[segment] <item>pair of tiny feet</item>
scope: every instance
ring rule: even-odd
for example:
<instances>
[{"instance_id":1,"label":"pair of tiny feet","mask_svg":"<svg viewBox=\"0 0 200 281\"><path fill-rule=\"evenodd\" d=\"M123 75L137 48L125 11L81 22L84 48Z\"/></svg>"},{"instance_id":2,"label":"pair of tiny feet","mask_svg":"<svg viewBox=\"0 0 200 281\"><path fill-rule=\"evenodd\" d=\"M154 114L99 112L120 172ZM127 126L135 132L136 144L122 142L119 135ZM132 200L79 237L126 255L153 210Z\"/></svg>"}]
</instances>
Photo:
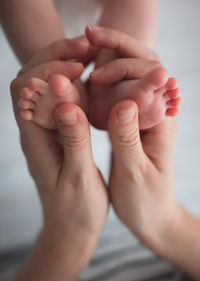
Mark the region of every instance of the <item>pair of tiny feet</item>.
<instances>
[{"instance_id":1,"label":"pair of tiny feet","mask_svg":"<svg viewBox=\"0 0 200 281\"><path fill-rule=\"evenodd\" d=\"M145 75L143 78L135 80L127 80L123 81L123 92L121 97L117 100L113 98L113 103L102 100L99 106L95 100L91 103L89 113L89 118L92 124L99 129L107 129L107 121L109 113L115 103L123 99L132 99L137 103L139 110L139 126L141 130L150 128L161 122L167 116L176 116L178 112L178 108L180 101L179 91L176 78L168 78L168 73L166 69L162 67L157 67ZM81 99L78 91L68 78L62 75L58 74L52 76L48 83L38 78L33 78L29 80L27 86L21 90L21 98L19 101L19 106L21 109L21 117L25 120L31 120L38 125L47 129L57 129L57 124L54 115L54 111L59 104L66 103L73 103L78 104L81 108ZM102 120L102 122L96 122L96 120Z\"/></svg>"}]
</instances>

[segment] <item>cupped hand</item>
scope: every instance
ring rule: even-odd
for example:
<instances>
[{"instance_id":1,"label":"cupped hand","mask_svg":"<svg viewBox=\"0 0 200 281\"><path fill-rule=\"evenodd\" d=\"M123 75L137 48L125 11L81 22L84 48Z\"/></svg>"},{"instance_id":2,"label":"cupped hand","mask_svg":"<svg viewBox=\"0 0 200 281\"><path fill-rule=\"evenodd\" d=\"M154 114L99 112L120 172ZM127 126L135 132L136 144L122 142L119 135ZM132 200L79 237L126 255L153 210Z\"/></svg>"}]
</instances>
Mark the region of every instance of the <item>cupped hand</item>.
<instances>
[{"instance_id":1,"label":"cupped hand","mask_svg":"<svg viewBox=\"0 0 200 281\"><path fill-rule=\"evenodd\" d=\"M122 221L130 228L133 233L147 245L151 247L155 239L158 239L165 235L166 231L170 228L170 220L176 214L175 210L177 206L173 192L173 169L174 143L176 132L176 120L172 118L168 118L157 126L143 132L139 132L138 119L138 112L137 105L131 100L126 100L115 105L111 112L108 125L113 151L112 163L109 186L112 203L117 214Z\"/></svg>"},{"instance_id":2,"label":"cupped hand","mask_svg":"<svg viewBox=\"0 0 200 281\"><path fill-rule=\"evenodd\" d=\"M53 232L59 233L59 231L71 237L74 243L82 243L80 236L84 237L91 236L97 240L106 219L108 207L108 197L106 187L103 179L94 162L92 154L90 136L89 124L85 113L77 106L73 104L62 104L57 107L55 112L55 116L58 127L58 131L50 131L40 127L33 123L24 121L19 117L19 109L17 105L19 98L20 89L26 86L27 81L32 77L37 77L47 81L54 74L59 73L68 77L73 80L80 76L83 70L82 64L69 64L67 60L79 57L87 54L89 48L86 42L72 42L69 40L62 40L37 54L20 72L18 76L11 84L11 93L15 115L19 128L22 148L26 157L30 172L37 186L41 200L44 213L44 229L48 229L48 235Z\"/></svg>"},{"instance_id":3,"label":"cupped hand","mask_svg":"<svg viewBox=\"0 0 200 281\"><path fill-rule=\"evenodd\" d=\"M95 60L95 71L90 74L90 90L89 92L90 96L89 119L94 126L99 129L106 130L107 128L108 115L113 105L122 100L131 96L131 88L130 83L123 83L123 81L133 80L142 78L146 74L155 68L161 65L157 56L154 52L132 37L116 30L93 26L88 26L86 29L86 36L92 45L101 50Z\"/></svg>"},{"instance_id":4,"label":"cupped hand","mask_svg":"<svg viewBox=\"0 0 200 281\"><path fill-rule=\"evenodd\" d=\"M140 132L138 124L138 109L136 103L132 100L126 100L118 102L114 97L119 95L123 96L123 84L116 84L121 81L141 78L147 73L153 69L160 66L159 59L155 53L141 44L135 39L120 32L114 30L96 27L88 27L86 30L87 37L94 46L114 50L119 57L121 57L105 64L102 68L99 68L90 75L90 79L93 84L91 100L90 117L95 115L95 108L99 102L109 102L110 97L117 103L113 108L109 116L108 123L108 128L113 150L109 189L112 203L116 212L119 217L143 242L152 246L152 241L158 237L164 235L166 230L170 225L169 221L174 214L177 207L173 192L173 151L176 132L176 120L173 118L168 118L163 122L156 126L148 130ZM99 120L92 122L97 124Z\"/></svg>"}]
</instances>

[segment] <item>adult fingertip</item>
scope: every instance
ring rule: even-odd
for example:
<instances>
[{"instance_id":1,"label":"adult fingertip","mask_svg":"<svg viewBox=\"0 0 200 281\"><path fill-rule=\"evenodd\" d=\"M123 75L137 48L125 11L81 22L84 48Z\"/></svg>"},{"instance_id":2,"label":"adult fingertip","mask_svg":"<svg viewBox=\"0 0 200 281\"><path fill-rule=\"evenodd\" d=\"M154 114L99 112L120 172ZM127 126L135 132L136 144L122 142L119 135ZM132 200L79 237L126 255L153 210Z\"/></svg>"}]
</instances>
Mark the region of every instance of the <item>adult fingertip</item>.
<instances>
[{"instance_id":1,"label":"adult fingertip","mask_svg":"<svg viewBox=\"0 0 200 281\"><path fill-rule=\"evenodd\" d=\"M136 107L137 106L133 105L129 108L125 107L122 107L118 110L118 114L117 115L119 123L123 125L126 124L130 123L134 118L136 114Z\"/></svg>"},{"instance_id":2,"label":"adult fingertip","mask_svg":"<svg viewBox=\"0 0 200 281\"><path fill-rule=\"evenodd\" d=\"M69 62L71 61L69 61L66 63L75 69L81 71L79 72L83 72L84 68L84 65L82 63L73 61Z\"/></svg>"},{"instance_id":3,"label":"adult fingertip","mask_svg":"<svg viewBox=\"0 0 200 281\"><path fill-rule=\"evenodd\" d=\"M91 81L92 82L96 84L100 84L105 80L104 76L105 77L104 73L105 71L105 67L101 67L101 68L96 69L92 72L90 73L89 78Z\"/></svg>"},{"instance_id":4,"label":"adult fingertip","mask_svg":"<svg viewBox=\"0 0 200 281\"><path fill-rule=\"evenodd\" d=\"M87 25L85 28L85 34L88 39L90 39L90 36L92 32L93 32L92 27L91 25Z\"/></svg>"},{"instance_id":5,"label":"adult fingertip","mask_svg":"<svg viewBox=\"0 0 200 281\"><path fill-rule=\"evenodd\" d=\"M65 125L74 125L78 123L79 119L79 113L80 115L78 108L75 104L65 103L58 106L57 107L55 111L55 115L56 121L58 125L58 126Z\"/></svg>"},{"instance_id":6,"label":"adult fingertip","mask_svg":"<svg viewBox=\"0 0 200 281\"><path fill-rule=\"evenodd\" d=\"M136 103L132 100L125 100L121 102L120 102L114 106L112 110L111 111L110 116L108 122L108 126L111 130L115 126L118 130L120 127L124 128L124 125L127 125L131 123L136 119L137 115L137 107ZM135 121L136 123L136 120Z\"/></svg>"},{"instance_id":7,"label":"adult fingertip","mask_svg":"<svg viewBox=\"0 0 200 281\"><path fill-rule=\"evenodd\" d=\"M63 112L63 114L61 109L59 109L58 111L57 109L56 116L57 123L60 127L60 125L75 125L78 121L78 116L75 110L74 110L70 112Z\"/></svg>"},{"instance_id":8,"label":"adult fingertip","mask_svg":"<svg viewBox=\"0 0 200 281\"><path fill-rule=\"evenodd\" d=\"M82 171L87 167L93 163L92 157L92 153L90 137L90 130L88 121L86 116L82 109L74 104L66 103L58 106L55 112L55 116L57 123L59 134L60 143L62 144L64 153L64 170L68 171L75 168L78 173Z\"/></svg>"},{"instance_id":9,"label":"adult fingertip","mask_svg":"<svg viewBox=\"0 0 200 281\"><path fill-rule=\"evenodd\" d=\"M138 119L138 111L137 106L135 102L131 100L125 100L115 105L112 110L109 117L108 125L108 129L115 157L119 160L119 162L126 166L130 164L131 166L134 162L137 165L135 158L139 159L143 154L140 138Z\"/></svg>"},{"instance_id":10,"label":"adult fingertip","mask_svg":"<svg viewBox=\"0 0 200 281\"><path fill-rule=\"evenodd\" d=\"M87 25L85 29L85 32L86 36L90 42L90 43L94 45L98 44L97 39L95 35L97 34L96 32L104 30L101 27L92 25Z\"/></svg>"},{"instance_id":11,"label":"adult fingertip","mask_svg":"<svg viewBox=\"0 0 200 281\"><path fill-rule=\"evenodd\" d=\"M75 62L71 61L72 62L65 62L66 66L66 71L65 69L66 73L65 76L67 76L70 80L74 80L80 77L80 76L83 72L84 70L84 66L83 64L79 62Z\"/></svg>"},{"instance_id":12,"label":"adult fingertip","mask_svg":"<svg viewBox=\"0 0 200 281\"><path fill-rule=\"evenodd\" d=\"M64 103L56 107L55 113L55 117L58 127L59 132L60 130L61 136L65 141L66 145L68 141L73 142L74 140L74 146L84 141L84 139L89 138L90 133L89 132L89 125L88 120L85 114L81 108L78 105L70 103Z\"/></svg>"},{"instance_id":13,"label":"adult fingertip","mask_svg":"<svg viewBox=\"0 0 200 281\"><path fill-rule=\"evenodd\" d=\"M86 27L86 31L90 32L99 31L103 30L103 27L95 25L87 25Z\"/></svg>"}]
</instances>

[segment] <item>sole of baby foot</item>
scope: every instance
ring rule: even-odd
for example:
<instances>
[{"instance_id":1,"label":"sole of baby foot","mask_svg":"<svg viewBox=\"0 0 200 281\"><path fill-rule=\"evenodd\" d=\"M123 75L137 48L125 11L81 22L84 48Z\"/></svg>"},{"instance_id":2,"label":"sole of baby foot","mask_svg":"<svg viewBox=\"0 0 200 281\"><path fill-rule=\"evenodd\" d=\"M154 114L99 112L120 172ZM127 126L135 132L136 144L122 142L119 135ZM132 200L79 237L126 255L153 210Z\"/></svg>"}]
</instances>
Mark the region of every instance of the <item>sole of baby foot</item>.
<instances>
[{"instance_id":1,"label":"sole of baby foot","mask_svg":"<svg viewBox=\"0 0 200 281\"><path fill-rule=\"evenodd\" d=\"M54 113L57 106L62 103L73 103L80 104L80 97L78 92L75 87L71 84L70 80L64 76L59 74L57 74L52 76L48 83L38 78L33 78L29 80L26 87L22 89L20 94L21 98L18 104L21 110L20 114L23 120L32 121L36 124L46 129L56 129L57 125L55 120Z\"/></svg>"},{"instance_id":2,"label":"sole of baby foot","mask_svg":"<svg viewBox=\"0 0 200 281\"><path fill-rule=\"evenodd\" d=\"M162 121L168 116L176 116L178 113L178 107L180 103L180 92L178 88L178 84L176 78L168 78L168 73L166 69L162 67L158 67L150 72L141 79L133 80L128 80L122 81L109 88L109 93L103 96L93 96L90 106L90 113L89 115L91 123L97 128L103 130L107 130L107 122L109 115L111 109L116 103L126 99L130 99L134 100L137 104L139 109L139 126L141 130L147 129L152 127L156 125Z\"/></svg>"}]
</instances>

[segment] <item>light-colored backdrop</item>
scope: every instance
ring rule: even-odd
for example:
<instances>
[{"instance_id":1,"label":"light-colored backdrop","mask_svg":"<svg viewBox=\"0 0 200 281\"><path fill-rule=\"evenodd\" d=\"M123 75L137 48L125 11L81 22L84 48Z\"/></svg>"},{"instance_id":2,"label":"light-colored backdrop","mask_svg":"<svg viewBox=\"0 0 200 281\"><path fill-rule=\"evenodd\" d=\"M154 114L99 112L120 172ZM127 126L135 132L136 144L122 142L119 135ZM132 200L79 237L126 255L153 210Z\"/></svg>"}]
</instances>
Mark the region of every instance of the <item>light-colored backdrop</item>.
<instances>
[{"instance_id":1,"label":"light-colored backdrop","mask_svg":"<svg viewBox=\"0 0 200 281\"><path fill-rule=\"evenodd\" d=\"M178 119L179 123L179 127L176 145L175 174L175 190L177 199L181 202L195 214L200 215L200 151L199 147L200 141L200 128L199 123L200 111L199 107L200 101L200 92L199 88L200 74L200 58L199 54L200 44L200 38L199 34L200 20L199 16L200 6L200 1L196 0L177 0L171 1L163 0L159 0L159 23L156 50L160 56L162 61L169 71L170 75L178 78L182 94L182 104L180 113ZM19 68L19 66L9 46L1 29L0 30L0 87L1 91L0 106L0 251L4 249L8 249L26 244L33 240L39 228L41 221L40 206L34 185L27 171L25 160L20 149L17 127L13 115L11 101L9 93L9 83L15 76ZM92 129L93 144L94 146L94 154L97 164L103 172L106 177L108 173L108 165L109 147L106 134Z\"/></svg>"}]
</instances>

